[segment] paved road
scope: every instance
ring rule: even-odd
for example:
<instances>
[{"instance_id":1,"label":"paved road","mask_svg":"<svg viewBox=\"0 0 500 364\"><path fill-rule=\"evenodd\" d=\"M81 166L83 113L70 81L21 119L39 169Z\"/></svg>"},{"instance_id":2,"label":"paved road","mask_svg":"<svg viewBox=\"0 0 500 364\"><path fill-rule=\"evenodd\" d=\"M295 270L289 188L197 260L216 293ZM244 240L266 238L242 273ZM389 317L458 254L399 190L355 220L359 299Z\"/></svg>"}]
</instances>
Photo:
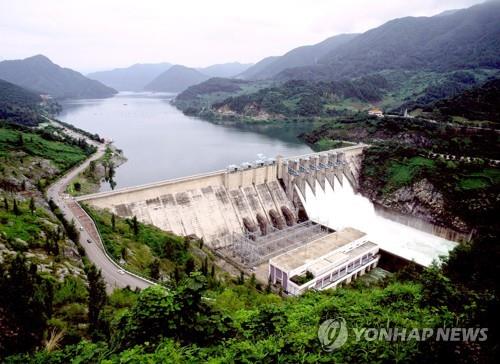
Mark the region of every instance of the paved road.
<instances>
[{"instance_id":1,"label":"paved road","mask_svg":"<svg viewBox=\"0 0 500 364\"><path fill-rule=\"evenodd\" d=\"M386 117L393 118L400 118L402 117L408 119L416 119L425 121L432 124L446 125L451 127L458 128L463 128L475 130L480 130L489 131L497 133L500 133L499 129L490 128L486 128L468 125L463 125L458 123L444 122L437 121L433 119L430 119L424 118L420 116L410 117L412 116L406 117L400 115L386 114L385 115Z\"/></svg>"},{"instance_id":2,"label":"paved road","mask_svg":"<svg viewBox=\"0 0 500 364\"><path fill-rule=\"evenodd\" d=\"M142 289L151 285L151 282L133 275L123 270L114 263L105 253L100 243L100 238L95 226L88 216L74 199L65 194L66 187L73 178L87 167L91 161L101 158L104 154L106 146L102 144L92 143L98 147L98 151L92 156L79 166L71 170L54 183L50 187L47 191L47 197L52 199L61 210L65 216L69 221L74 220L80 232L80 243L83 246L90 261L98 267L101 271L109 292L118 287L121 288L128 286L133 289L138 288ZM89 244L88 240L92 241Z\"/></svg>"}]
</instances>

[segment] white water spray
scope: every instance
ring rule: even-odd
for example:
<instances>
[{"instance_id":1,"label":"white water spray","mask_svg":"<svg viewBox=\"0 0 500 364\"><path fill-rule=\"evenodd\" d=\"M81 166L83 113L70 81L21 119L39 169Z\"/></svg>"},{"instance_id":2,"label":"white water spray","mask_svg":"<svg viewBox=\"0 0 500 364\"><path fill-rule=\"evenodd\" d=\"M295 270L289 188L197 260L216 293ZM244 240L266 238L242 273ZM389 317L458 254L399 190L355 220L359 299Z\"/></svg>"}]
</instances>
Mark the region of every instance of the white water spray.
<instances>
[{"instance_id":1,"label":"white water spray","mask_svg":"<svg viewBox=\"0 0 500 364\"><path fill-rule=\"evenodd\" d=\"M304 197L297 187L296 189L310 219L336 230L348 227L353 227L366 233L369 240L375 242L384 250L426 266L430 265L433 260L438 260L440 256L448 254L458 243L453 242L423 231L392 221L376 214L374 206L370 200L354 192L353 188L347 178L343 177L342 185L335 176L333 188L326 179L324 191L316 180L316 196L307 183Z\"/></svg>"}]
</instances>

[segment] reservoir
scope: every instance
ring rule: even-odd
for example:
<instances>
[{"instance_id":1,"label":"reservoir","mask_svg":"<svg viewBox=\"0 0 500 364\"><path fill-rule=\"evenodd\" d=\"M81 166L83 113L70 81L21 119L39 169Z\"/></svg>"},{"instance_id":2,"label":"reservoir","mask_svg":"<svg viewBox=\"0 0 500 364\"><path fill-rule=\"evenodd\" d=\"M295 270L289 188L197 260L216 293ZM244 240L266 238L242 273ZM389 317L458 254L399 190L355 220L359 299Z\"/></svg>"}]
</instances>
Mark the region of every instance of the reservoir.
<instances>
[{"instance_id":1,"label":"reservoir","mask_svg":"<svg viewBox=\"0 0 500 364\"><path fill-rule=\"evenodd\" d=\"M57 117L61 120L93 133L97 133L102 137L113 140L116 147L123 150L127 162L117 168L115 178L116 188L121 188L222 169L231 164L239 164L256 160L259 153L269 157L298 155L311 152L311 149L295 137L303 130L293 128L279 129L260 128L258 133L254 127L239 128L218 125L185 115L169 103L174 95L143 93L121 93L114 97L106 99L84 100L69 100L63 104L63 112ZM101 188L102 191L109 190L109 185L104 183Z\"/></svg>"}]
</instances>

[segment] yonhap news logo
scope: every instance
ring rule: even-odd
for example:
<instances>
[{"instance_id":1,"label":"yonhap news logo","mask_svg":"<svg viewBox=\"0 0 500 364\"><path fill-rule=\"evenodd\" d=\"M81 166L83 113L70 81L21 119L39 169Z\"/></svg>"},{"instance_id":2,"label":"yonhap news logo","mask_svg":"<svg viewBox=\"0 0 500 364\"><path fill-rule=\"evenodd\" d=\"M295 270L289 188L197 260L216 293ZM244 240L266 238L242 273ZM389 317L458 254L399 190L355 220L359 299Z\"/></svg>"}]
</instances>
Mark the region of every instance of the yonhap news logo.
<instances>
[{"instance_id":1,"label":"yonhap news logo","mask_svg":"<svg viewBox=\"0 0 500 364\"><path fill-rule=\"evenodd\" d=\"M345 318L340 317L333 319L329 319L322 322L318 329L318 338L324 350L330 352L343 346L347 341L350 334L356 342L363 341L397 341L401 342L406 341L426 341L433 340L437 342L459 341L476 342L483 342L487 340L488 336L488 328L441 327L435 328L412 328L390 327L388 322L387 327L377 328L374 327L348 328Z\"/></svg>"},{"instance_id":2,"label":"yonhap news logo","mask_svg":"<svg viewBox=\"0 0 500 364\"><path fill-rule=\"evenodd\" d=\"M322 346L325 351L332 351L344 345L347 340L348 336L348 331L346 321L341 317L338 318L325 320L320 326L318 330L318 337Z\"/></svg>"}]
</instances>

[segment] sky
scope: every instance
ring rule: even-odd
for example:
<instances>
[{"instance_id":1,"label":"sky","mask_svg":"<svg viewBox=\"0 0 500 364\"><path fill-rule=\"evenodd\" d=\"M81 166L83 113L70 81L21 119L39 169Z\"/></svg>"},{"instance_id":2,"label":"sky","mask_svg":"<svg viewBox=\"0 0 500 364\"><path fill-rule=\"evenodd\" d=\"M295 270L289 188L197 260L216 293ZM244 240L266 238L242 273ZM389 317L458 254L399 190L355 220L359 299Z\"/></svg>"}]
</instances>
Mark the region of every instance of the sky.
<instances>
[{"instance_id":1,"label":"sky","mask_svg":"<svg viewBox=\"0 0 500 364\"><path fill-rule=\"evenodd\" d=\"M137 63L149 63L166 62L194 67L199 67L228 62L254 63L267 56L283 54L298 46L317 43L335 34L363 32L393 19L408 16L431 16L446 10L463 8L482 2L482 0L277 0L57 0L0 0L0 60L25 58L37 54L44 54L57 64L84 72L124 67Z\"/></svg>"}]
</instances>

